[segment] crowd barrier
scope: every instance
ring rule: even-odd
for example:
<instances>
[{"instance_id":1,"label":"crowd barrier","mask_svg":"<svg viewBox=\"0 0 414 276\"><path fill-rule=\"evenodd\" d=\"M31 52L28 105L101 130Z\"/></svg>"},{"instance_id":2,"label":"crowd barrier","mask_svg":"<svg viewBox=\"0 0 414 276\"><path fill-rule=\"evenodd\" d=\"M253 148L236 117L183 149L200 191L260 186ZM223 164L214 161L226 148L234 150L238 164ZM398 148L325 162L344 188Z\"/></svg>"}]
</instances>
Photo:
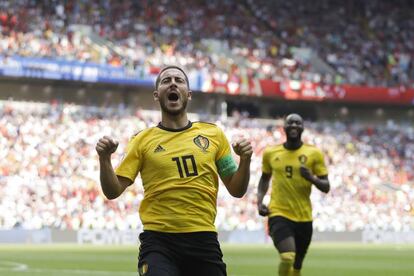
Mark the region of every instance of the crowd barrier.
<instances>
[{"instance_id":1,"label":"crowd barrier","mask_svg":"<svg viewBox=\"0 0 414 276\"><path fill-rule=\"evenodd\" d=\"M46 228L38 230L13 229L9 230L0 230L0 243L21 243L32 244L67 243L82 244L105 245L137 245L139 233L143 230L139 229L129 230L93 229L82 229L77 231L71 230L58 230ZM395 244L406 244L410 243L414 244L414 231L406 232L397 232L374 230L363 230L365 231L345 232L321 232L315 231L313 237L313 241L318 242L349 242L372 243L380 244L384 243ZM232 231L218 231L219 240L223 243L240 244L268 244L272 243L270 237L262 230L253 231L237 230Z\"/></svg>"}]
</instances>

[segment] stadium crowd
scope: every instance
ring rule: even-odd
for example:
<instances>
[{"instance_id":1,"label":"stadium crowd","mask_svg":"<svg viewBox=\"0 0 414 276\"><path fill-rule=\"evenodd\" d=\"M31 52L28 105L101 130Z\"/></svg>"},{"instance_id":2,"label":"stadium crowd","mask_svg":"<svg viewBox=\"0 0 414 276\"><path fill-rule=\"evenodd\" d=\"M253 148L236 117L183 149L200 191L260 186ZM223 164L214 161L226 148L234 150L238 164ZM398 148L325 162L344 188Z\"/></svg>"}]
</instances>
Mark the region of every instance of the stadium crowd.
<instances>
[{"instance_id":1,"label":"stadium crowd","mask_svg":"<svg viewBox=\"0 0 414 276\"><path fill-rule=\"evenodd\" d=\"M99 228L114 229L138 229L140 225L137 209L143 196L139 178L118 200L110 201L104 198L99 184L98 161L94 146L98 139L105 134L115 137L120 141L120 146L113 159L115 164L121 159L120 155L128 140L134 133L148 126L156 125L160 118L157 112L120 108L116 109L59 104L55 102L48 104L6 101L0 101L0 110L0 229L10 229L16 226L34 230L46 227L61 229ZM414 129L412 125L395 124L391 121L380 125L365 125L361 123L335 122L306 122L305 141L318 146L325 152L332 188L327 196L317 191L312 194L314 209L315 229L321 231L350 231L368 229L403 231L414 230L414 175L412 169L414 165ZM242 199L233 199L222 186L219 190L216 224L219 230L243 229L248 230L265 229L264 219L258 215L256 204L257 185L261 174L261 153L267 145L281 142L284 138L279 119L270 126L258 120L231 119L225 122L216 121L224 130L230 141L242 136L250 139L255 150L251 167L251 180L248 192ZM193 114L193 120L197 120L197 116Z\"/></svg>"},{"instance_id":2,"label":"stadium crowd","mask_svg":"<svg viewBox=\"0 0 414 276\"><path fill-rule=\"evenodd\" d=\"M19 0L19 1L0 1L0 56L42 57L55 59L74 60L119 66L145 74L156 73L164 64L177 64L189 70L201 70L218 79L240 78L244 76L277 80L291 79L340 84L344 83L374 86L414 86L414 20L412 16L414 5L408 0L386 1L382 0L366 1L264 1L201 0L181 1L162 0L124 1L97 0L93 1L53 0L41 1ZM316 66L315 58L325 65Z\"/></svg>"}]
</instances>

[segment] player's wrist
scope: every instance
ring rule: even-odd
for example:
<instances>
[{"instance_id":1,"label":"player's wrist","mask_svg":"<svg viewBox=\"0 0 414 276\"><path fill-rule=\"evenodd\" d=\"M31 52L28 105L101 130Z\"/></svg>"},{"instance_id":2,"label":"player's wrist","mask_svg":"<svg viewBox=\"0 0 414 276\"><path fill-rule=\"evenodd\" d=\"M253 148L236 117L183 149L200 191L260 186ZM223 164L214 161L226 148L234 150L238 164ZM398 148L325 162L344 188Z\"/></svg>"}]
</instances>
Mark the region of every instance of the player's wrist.
<instances>
[{"instance_id":1,"label":"player's wrist","mask_svg":"<svg viewBox=\"0 0 414 276\"><path fill-rule=\"evenodd\" d=\"M309 180L312 184L316 185L318 182L318 178L312 175L310 176L310 180Z\"/></svg>"},{"instance_id":2,"label":"player's wrist","mask_svg":"<svg viewBox=\"0 0 414 276\"><path fill-rule=\"evenodd\" d=\"M250 162L251 160L251 156L240 156L240 160L242 160L246 162Z\"/></svg>"},{"instance_id":3,"label":"player's wrist","mask_svg":"<svg viewBox=\"0 0 414 276\"><path fill-rule=\"evenodd\" d=\"M99 155L99 161L105 161L103 162L107 161L110 161L111 159L111 154L101 154L103 155Z\"/></svg>"}]
</instances>

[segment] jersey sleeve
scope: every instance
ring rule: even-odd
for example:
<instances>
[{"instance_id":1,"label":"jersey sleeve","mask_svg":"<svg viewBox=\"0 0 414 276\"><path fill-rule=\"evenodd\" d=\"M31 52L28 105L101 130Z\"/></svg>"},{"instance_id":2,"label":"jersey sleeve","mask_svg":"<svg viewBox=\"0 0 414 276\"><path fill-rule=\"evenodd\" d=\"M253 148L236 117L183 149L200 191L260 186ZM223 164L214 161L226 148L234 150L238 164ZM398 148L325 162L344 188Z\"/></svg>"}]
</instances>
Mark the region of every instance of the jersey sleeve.
<instances>
[{"instance_id":1,"label":"jersey sleeve","mask_svg":"<svg viewBox=\"0 0 414 276\"><path fill-rule=\"evenodd\" d=\"M322 152L323 151L317 150L315 156L315 161L312 169L314 174L318 176L323 176L328 175L328 171L326 166L325 163L324 156Z\"/></svg>"},{"instance_id":2,"label":"jersey sleeve","mask_svg":"<svg viewBox=\"0 0 414 276\"><path fill-rule=\"evenodd\" d=\"M139 146L139 140L135 135L129 142L126 148L126 152L124 157L117 168L115 170L115 174L119 176L125 177L133 181L134 182L140 170L141 166L141 161L142 159L140 155Z\"/></svg>"},{"instance_id":3,"label":"jersey sleeve","mask_svg":"<svg viewBox=\"0 0 414 276\"><path fill-rule=\"evenodd\" d=\"M238 166L233 157L231 151L230 145L225 135L222 130L218 128L218 136L217 134L219 148L216 157L216 167L217 165L219 175L223 177L230 176L234 174L237 170Z\"/></svg>"},{"instance_id":4,"label":"jersey sleeve","mask_svg":"<svg viewBox=\"0 0 414 276\"><path fill-rule=\"evenodd\" d=\"M262 173L269 174L271 174L272 170L271 172L270 159L270 151L269 149L265 149L263 153L262 160Z\"/></svg>"}]
</instances>

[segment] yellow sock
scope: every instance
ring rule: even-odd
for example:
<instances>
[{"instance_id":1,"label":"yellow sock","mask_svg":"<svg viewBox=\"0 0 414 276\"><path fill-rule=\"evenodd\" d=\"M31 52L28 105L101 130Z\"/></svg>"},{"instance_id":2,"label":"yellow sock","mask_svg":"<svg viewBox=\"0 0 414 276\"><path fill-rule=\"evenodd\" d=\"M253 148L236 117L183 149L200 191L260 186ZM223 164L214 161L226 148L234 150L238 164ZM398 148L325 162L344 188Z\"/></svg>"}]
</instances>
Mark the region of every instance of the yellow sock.
<instances>
[{"instance_id":1,"label":"yellow sock","mask_svg":"<svg viewBox=\"0 0 414 276\"><path fill-rule=\"evenodd\" d=\"M295 252L285 252L280 254L279 272L279 276L289 276L295 257Z\"/></svg>"},{"instance_id":2,"label":"yellow sock","mask_svg":"<svg viewBox=\"0 0 414 276\"><path fill-rule=\"evenodd\" d=\"M294 269L292 268L290 275L291 276L301 276L301 270Z\"/></svg>"}]
</instances>

